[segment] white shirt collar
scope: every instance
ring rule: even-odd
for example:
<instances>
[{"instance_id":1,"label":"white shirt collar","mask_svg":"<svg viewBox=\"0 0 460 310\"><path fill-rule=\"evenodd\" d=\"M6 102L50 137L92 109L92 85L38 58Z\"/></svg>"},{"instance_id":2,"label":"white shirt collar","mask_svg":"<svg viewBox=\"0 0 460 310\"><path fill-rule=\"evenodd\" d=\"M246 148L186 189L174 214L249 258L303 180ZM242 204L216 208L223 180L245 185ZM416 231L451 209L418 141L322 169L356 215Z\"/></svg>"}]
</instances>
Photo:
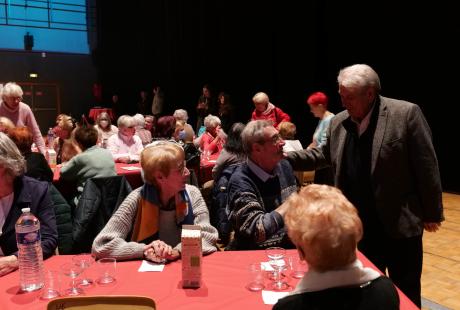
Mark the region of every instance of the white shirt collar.
<instances>
[{"instance_id":1,"label":"white shirt collar","mask_svg":"<svg viewBox=\"0 0 460 310\"><path fill-rule=\"evenodd\" d=\"M261 168L254 162L249 158L248 157L247 162L248 166L251 171L260 179L264 182L265 182L269 179L274 177L275 175L270 174L266 172Z\"/></svg>"},{"instance_id":2,"label":"white shirt collar","mask_svg":"<svg viewBox=\"0 0 460 310\"><path fill-rule=\"evenodd\" d=\"M319 272L311 269L308 271L297 285L295 289L291 294L297 294L309 292L319 291L335 287L351 286L356 285L364 284L381 276L379 272L367 267L363 267L362 263L357 258L354 262L342 269L323 272Z\"/></svg>"},{"instance_id":3,"label":"white shirt collar","mask_svg":"<svg viewBox=\"0 0 460 310\"><path fill-rule=\"evenodd\" d=\"M372 105L372 107L368 113L363 119L361 122L359 122L352 118L351 119L357 126L358 132L360 137L364 132L365 132L369 125L371 116L375 106L376 106L375 101L374 102Z\"/></svg>"}]
</instances>

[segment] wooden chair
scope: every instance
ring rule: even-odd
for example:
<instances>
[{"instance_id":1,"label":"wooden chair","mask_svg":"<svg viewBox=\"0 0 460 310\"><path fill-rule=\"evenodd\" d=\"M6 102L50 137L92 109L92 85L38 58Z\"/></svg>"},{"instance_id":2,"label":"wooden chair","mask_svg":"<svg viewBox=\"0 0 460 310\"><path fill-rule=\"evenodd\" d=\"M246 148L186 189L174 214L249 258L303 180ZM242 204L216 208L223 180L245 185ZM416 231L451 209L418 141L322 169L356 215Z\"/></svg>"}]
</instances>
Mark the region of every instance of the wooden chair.
<instances>
[{"instance_id":1,"label":"wooden chair","mask_svg":"<svg viewBox=\"0 0 460 310\"><path fill-rule=\"evenodd\" d=\"M149 297L141 296L112 296L109 295L105 296L90 296L68 297L57 298L49 302L47 306L47 310L63 310L67 309L72 310L81 310L85 309L90 310L104 310L108 309L113 310L155 310L156 306L154 300Z\"/></svg>"}]
</instances>

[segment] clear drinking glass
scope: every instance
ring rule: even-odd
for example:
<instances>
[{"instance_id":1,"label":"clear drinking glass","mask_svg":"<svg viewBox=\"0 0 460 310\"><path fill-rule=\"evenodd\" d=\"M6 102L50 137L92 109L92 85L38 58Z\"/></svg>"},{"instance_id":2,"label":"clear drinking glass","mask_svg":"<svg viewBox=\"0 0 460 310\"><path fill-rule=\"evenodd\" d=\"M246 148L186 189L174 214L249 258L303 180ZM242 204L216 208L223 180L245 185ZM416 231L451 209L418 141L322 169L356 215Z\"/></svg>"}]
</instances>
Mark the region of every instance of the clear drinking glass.
<instances>
[{"instance_id":1,"label":"clear drinking glass","mask_svg":"<svg viewBox=\"0 0 460 310\"><path fill-rule=\"evenodd\" d=\"M285 290L290 288L289 284L283 281L282 272L286 267L285 257L286 249L279 247L270 247L265 250L267 257L268 257L270 266L274 269L274 281L269 284L269 289L276 291L280 291Z\"/></svg>"},{"instance_id":2,"label":"clear drinking glass","mask_svg":"<svg viewBox=\"0 0 460 310\"><path fill-rule=\"evenodd\" d=\"M86 275L85 270L86 270L95 262L95 258L89 253L81 253L83 254L78 254L76 255L72 258L72 262L76 265L81 267L82 269L81 277L77 282L77 286L82 287L91 287L94 283L94 281Z\"/></svg>"},{"instance_id":3,"label":"clear drinking glass","mask_svg":"<svg viewBox=\"0 0 460 310\"><path fill-rule=\"evenodd\" d=\"M116 274L116 259L114 258L102 258L97 261L99 276L97 280L95 281L100 285L107 285L115 283L116 281L115 272Z\"/></svg>"},{"instance_id":4,"label":"clear drinking glass","mask_svg":"<svg viewBox=\"0 0 460 310\"><path fill-rule=\"evenodd\" d=\"M76 296L84 294L84 291L76 285L76 283L75 279L81 274L83 270L80 266L76 265L73 263L64 263L60 268L63 274L71 278L72 279L71 283L71 287L67 289L64 291L65 295L70 296Z\"/></svg>"},{"instance_id":5,"label":"clear drinking glass","mask_svg":"<svg viewBox=\"0 0 460 310\"><path fill-rule=\"evenodd\" d=\"M57 270L45 270L44 274L45 282L44 286L41 291L40 298L46 300L55 298L60 296L60 287L61 283L60 276L60 272Z\"/></svg>"},{"instance_id":6,"label":"clear drinking glass","mask_svg":"<svg viewBox=\"0 0 460 310\"><path fill-rule=\"evenodd\" d=\"M263 289L264 289L264 280L263 271L260 263L250 263L248 269L248 283L246 286L247 289L251 291L259 291Z\"/></svg>"}]
</instances>

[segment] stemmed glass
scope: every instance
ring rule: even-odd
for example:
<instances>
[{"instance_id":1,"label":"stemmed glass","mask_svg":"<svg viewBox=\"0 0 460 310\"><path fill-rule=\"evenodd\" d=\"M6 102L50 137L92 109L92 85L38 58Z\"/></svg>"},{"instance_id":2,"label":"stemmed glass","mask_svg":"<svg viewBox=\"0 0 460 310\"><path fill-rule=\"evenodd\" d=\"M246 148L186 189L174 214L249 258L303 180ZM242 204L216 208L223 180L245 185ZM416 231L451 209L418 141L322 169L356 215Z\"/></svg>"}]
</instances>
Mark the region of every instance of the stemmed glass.
<instances>
[{"instance_id":1,"label":"stemmed glass","mask_svg":"<svg viewBox=\"0 0 460 310\"><path fill-rule=\"evenodd\" d=\"M282 281L282 270L286 269L285 255L286 249L279 247L270 247L265 250L267 256L269 260L269 263L274 270L274 282L270 283L269 287L273 290L278 291L285 290L289 288L289 286L286 282Z\"/></svg>"},{"instance_id":2,"label":"stemmed glass","mask_svg":"<svg viewBox=\"0 0 460 310\"><path fill-rule=\"evenodd\" d=\"M89 268L95 261L95 257L88 253L81 253L83 254L79 254L75 255L72 259L72 262L76 265L81 267L82 271L82 278L78 281L77 285L80 287L89 287L93 285L94 281L86 276L85 275L85 270Z\"/></svg>"},{"instance_id":3,"label":"stemmed glass","mask_svg":"<svg viewBox=\"0 0 460 310\"><path fill-rule=\"evenodd\" d=\"M75 279L81 274L83 270L81 266L76 265L72 262L73 263L67 263L63 264L60 268L61 270L64 274L72 279L71 283L71 287L65 290L65 294L69 296L76 296L84 294L84 290L76 286L76 282Z\"/></svg>"}]
</instances>

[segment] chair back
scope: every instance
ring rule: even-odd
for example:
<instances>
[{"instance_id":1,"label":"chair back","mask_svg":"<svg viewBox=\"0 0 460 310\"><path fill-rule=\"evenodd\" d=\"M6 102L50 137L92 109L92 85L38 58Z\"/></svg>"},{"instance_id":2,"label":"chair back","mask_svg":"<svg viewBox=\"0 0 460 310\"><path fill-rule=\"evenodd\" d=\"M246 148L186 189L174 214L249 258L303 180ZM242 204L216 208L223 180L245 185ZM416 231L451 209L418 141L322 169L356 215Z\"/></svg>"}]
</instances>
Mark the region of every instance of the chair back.
<instances>
[{"instance_id":1,"label":"chair back","mask_svg":"<svg viewBox=\"0 0 460 310\"><path fill-rule=\"evenodd\" d=\"M47 310L81 310L85 309L92 310L104 310L108 309L113 310L155 310L156 306L154 301L152 298L143 296L111 296L90 296L68 297L58 298L49 302L47 306Z\"/></svg>"},{"instance_id":2,"label":"chair back","mask_svg":"<svg viewBox=\"0 0 460 310\"><path fill-rule=\"evenodd\" d=\"M66 200L59 191L54 185L50 183L49 190L54 209L55 215L58 234L58 254L71 254L73 246L73 238L72 233L73 229L72 222L72 212L71 207Z\"/></svg>"},{"instance_id":3,"label":"chair back","mask_svg":"<svg viewBox=\"0 0 460 310\"><path fill-rule=\"evenodd\" d=\"M83 253L90 252L93 241L97 235L102 229L116 210L126 197L132 190L130 185L124 176L114 176L110 177L90 178L85 184L84 188L74 212L73 230L74 250L75 253Z\"/></svg>"}]
</instances>

